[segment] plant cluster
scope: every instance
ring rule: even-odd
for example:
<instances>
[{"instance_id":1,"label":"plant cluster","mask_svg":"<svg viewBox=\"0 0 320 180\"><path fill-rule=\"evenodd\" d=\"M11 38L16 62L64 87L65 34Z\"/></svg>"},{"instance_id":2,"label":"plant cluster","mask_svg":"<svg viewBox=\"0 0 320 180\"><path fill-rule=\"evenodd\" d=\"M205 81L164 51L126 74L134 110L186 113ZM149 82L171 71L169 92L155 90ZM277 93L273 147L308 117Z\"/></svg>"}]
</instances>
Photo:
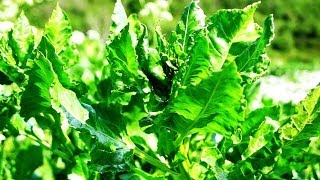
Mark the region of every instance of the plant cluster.
<instances>
[{"instance_id":1,"label":"plant cluster","mask_svg":"<svg viewBox=\"0 0 320 180\"><path fill-rule=\"evenodd\" d=\"M255 109L251 107L258 84L254 82L267 72L270 62L266 50L274 36L273 15L266 18L262 27L254 22L253 17L259 2L250 5L243 9L222 9L210 17L206 16L196 1L192 1L184 10L176 27L167 38L161 33L160 27L156 27L154 43L149 45L147 27L140 22L135 14L127 16L120 0L115 5L110 33L104 49L87 39L77 44L72 41L75 37L67 17L57 5L42 34L34 32L35 28L29 25L28 20L22 12L12 31L1 34L0 49L0 122L0 175L6 179L24 179L41 177L45 179L64 178L93 179L244 179L319 178L319 166L320 86L314 88L306 98L297 105L265 106Z\"/></svg>"}]
</instances>

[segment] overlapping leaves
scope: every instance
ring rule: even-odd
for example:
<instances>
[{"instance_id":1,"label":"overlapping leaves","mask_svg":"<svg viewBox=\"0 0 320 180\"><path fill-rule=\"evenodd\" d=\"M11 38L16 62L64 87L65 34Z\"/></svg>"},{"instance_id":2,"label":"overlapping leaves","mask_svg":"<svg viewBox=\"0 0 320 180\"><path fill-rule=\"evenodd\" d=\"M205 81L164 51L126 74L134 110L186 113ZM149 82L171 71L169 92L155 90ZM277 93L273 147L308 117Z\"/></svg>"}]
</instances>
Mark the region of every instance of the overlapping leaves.
<instances>
[{"instance_id":1,"label":"overlapping leaves","mask_svg":"<svg viewBox=\"0 0 320 180\"><path fill-rule=\"evenodd\" d=\"M246 106L243 89L265 73L269 65L269 60L266 55L266 48L270 43L274 35L273 16L267 16L263 29L254 23L253 16L259 3L255 3L243 9L221 10L208 19L196 1L192 1L184 10L176 28L166 41L159 28L154 32L155 44L149 45L147 27L138 21L137 15L127 16L120 0L117 0L112 18L113 22L105 50L106 57L102 73L95 77L96 94L88 94L69 77L68 70L77 57L76 50L70 42L72 30L66 14L57 6L45 28L40 43L35 42L34 37L25 17L22 14L15 31L9 32L8 38L2 37L0 44L0 70L5 78L21 86L21 100L16 109L20 117L29 123L33 121L43 129L52 131L52 142L40 144L61 158L69 170L87 178L97 177L97 171L102 178L137 177L149 179L160 178L186 179L199 177L204 179L225 178L254 178L267 177L274 167L280 167L283 174L281 162L287 162L289 157L302 148L306 150L312 138L319 137L319 87L314 89L296 108L297 113L290 118L282 120L280 107L264 107L251 112ZM221 135L223 140L216 140ZM291 153L283 155L282 151Z\"/></svg>"}]
</instances>

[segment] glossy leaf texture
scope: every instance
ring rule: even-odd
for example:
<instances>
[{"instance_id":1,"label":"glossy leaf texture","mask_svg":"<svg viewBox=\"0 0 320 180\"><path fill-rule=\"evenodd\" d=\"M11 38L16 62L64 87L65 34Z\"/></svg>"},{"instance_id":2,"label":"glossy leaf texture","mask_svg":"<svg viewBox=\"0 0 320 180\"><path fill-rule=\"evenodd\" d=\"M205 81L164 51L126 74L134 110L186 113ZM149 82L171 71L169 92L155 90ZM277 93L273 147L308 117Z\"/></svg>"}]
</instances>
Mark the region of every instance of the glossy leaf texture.
<instances>
[{"instance_id":1,"label":"glossy leaf texture","mask_svg":"<svg viewBox=\"0 0 320 180\"><path fill-rule=\"evenodd\" d=\"M253 17L255 11L258 6L259 2L257 2L243 9L224 10L220 10L211 17L207 19L207 28L209 32L210 44L210 53L214 66L213 65L214 70L218 70L221 68L228 57L232 44L239 42L249 42L253 40L259 36L258 31L254 22Z\"/></svg>"},{"instance_id":2,"label":"glossy leaf texture","mask_svg":"<svg viewBox=\"0 0 320 180\"><path fill-rule=\"evenodd\" d=\"M166 108L167 117L160 117L159 120L164 127L166 123L173 125L168 127L181 135L176 142L178 146L186 136L193 133L201 131L208 132L217 132L229 137L230 137L237 127L239 122L241 119L237 111L240 109L240 101L242 97L242 89L240 85L241 79L237 71L235 63L231 63L226 65L220 72L216 72L196 86L189 86L184 89L179 90L178 96L171 100L170 104Z\"/></svg>"},{"instance_id":3,"label":"glossy leaf texture","mask_svg":"<svg viewBox=\"0 0 320 180\"><path fill-rule=\"evenodd\" d=\"M197 1L192 1L184 10L182 13L180 21L179 21L177 26L175 32L178 37L178 41L182 48L182 51L187 52L187 48L188 48L193 45L192 44L193 39L192 34L197 31L203 29L205 26L205 19L206 17L203 11L198 5Z\"/></svg>"}]
</instances>

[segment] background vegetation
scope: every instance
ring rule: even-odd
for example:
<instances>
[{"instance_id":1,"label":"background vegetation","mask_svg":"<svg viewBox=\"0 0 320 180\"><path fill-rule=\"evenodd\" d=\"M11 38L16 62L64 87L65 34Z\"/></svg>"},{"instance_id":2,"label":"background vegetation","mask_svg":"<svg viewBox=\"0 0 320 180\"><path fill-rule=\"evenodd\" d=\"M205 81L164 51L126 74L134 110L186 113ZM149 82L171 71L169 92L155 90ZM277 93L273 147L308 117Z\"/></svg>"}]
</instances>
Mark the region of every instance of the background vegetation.
<instances>
[{"instance_id":1,"label":"background vegetation","mask_svg":"<svg viewBox=\"0 0 320 180\"><path fill-rule=\"evenodd\" d=\"M320 12L320 1L308 0L301 1L291 0L284 1L262 0L261 8L258 8L257 16L257 22L261 23L266 15L270 14L274 14L276 27L276 37L272 44L271 56L274 62L291 61L310 62L319 64L320 56L319 50L320 44L320 24L318 23L318 16ZM89 30L96 30L101 36L101 40L104 41L108 33L108 28L111 22L111 15L115 0L80 0L60 0L60 4L66 12L72 23L73 28L82 32L86 32ZM145 24L152 26L160 24L165 33L169 33L174 27L179 18L183 8L187 5L190 0L182 0L178 1L170 0L121 0L126 7L127 14L137 13ZM40 27L44 26L57 2L57 0L2 0L0 8L0 21L14 21L23 9L27 16L33 25ZM221 8L242 8L255 1L253 0L232 0L228 1L210 0L201 0L200 4L204 11L209 16Z\"/></svg>"}]
</instances>

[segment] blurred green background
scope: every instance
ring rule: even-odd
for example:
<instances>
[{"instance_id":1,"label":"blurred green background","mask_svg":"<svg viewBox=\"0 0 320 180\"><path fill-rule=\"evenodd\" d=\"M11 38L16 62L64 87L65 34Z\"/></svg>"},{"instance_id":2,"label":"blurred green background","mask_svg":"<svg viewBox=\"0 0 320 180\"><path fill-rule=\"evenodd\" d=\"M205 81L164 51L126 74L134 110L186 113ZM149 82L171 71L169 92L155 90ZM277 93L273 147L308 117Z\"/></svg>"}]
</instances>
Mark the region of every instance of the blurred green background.
<instances>
[{"instance_id":1,"label":"blurred green background","mask_svg":"<svg viewBox=\"0 0 320 180\"><path fill-rule=\"evenodd\" d=\"M268 14L274 14L276 29L276 36L269 51L269 54L274 63L303 62L319 64L320 58L320 24L318 20L320 13L320 0L289 0L283 1L263 0L255 17L257 21L260 25ZM60 0L60 4L67 14L71 22L74 29L85 33L89 30L96 30L100 35L102 42L107 38L110 23L112 11L116 0ZM167 34L173 29L180 16L183 9L190 1L190 0L130 0L121 0L125 6L128 14L135 13L139 15L141 20L151 28L160 24L164 33ZM0 21L14 21L23 9L33 25L39 27L43 27L50 15L58 0L0 0ZM230 0L226 1L216 0L201 0L200 5L205 12L209 17L219 9L224 8L242 8L256 1L253 0Z\"/></svg>"}]
</instances>

